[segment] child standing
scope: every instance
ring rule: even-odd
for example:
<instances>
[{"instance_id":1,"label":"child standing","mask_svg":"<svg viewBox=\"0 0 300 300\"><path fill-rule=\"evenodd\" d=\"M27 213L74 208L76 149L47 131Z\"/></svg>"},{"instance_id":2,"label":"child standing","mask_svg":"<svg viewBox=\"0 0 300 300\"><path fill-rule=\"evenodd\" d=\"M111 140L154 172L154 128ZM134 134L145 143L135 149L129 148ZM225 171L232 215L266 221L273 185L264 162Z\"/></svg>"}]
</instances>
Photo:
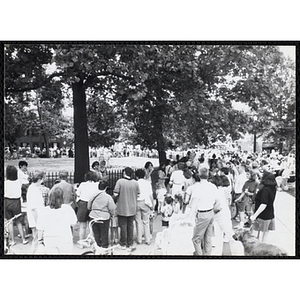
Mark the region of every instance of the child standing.
<instances>
[{"instance_id":1,"label":"child standing","mask_svg":"<svg viewBox=\"0 0 300 300\"><path fill-rule=\"evenodd\" d=\"M161 213L161 209L163 205L166 193L167 193L167 190L165 185L165 181L167 178L163 170L161 168L158 172L158 181L156 185L156 192L158 204L158 214Z\"/></svg>"},{"instance_id":2,"label":"child standing","mask_svg":"<svg viewBox=\"0 0 300 300\"><path fill-rule=\"evenodd\" d=\"M168 194L165 198L164 204L161 209L162 217L162 225L163 229L166 228L170 227L169 226L170 217L172 216L173 212L173 208L172 204L173 202L173 198L169 195Z\"/></svg>"}]
</instances>

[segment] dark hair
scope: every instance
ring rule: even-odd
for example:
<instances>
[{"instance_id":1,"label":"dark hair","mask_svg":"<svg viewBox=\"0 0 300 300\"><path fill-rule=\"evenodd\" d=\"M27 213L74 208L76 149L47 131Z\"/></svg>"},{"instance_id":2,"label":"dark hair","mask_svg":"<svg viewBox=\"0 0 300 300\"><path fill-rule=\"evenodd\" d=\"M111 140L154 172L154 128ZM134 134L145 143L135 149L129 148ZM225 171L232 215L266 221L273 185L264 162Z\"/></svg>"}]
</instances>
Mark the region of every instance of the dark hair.
<instances>
[{"instance_id":1,"label":"dark hair","mask_svg":"<svg viewBox=\"0 0 300 300\"><path fill-rule=\"evenodd\" d=\"M151 164L153 167L153 163L149 161L147 163L146 161L144 168L147 169L148 169Z\"/></svg>"},{"instance_id":2,"label":"dark hair","mask_svg":"<svg viewBox=\"0 0 300 300\"><path fill-rule=\"evenodd\" d=\"M84 180L86 181L90 181L97 182L98 180L98 174L96 172L92 171L88 171L84 176Z\"/></svg>"},{"instance_id":3,"label":"dark hair","mask_svg":"<svg viewBox=\"0 0 300 300\"><path fill-rule=\"evenodd\" d=\"M217 186L218 188L218 186L222 186L222 180L220 176L218 175L213 176L210 180L210 182Z\"/></svg>"},{"instance_id":4,"label":"dark hair","mask_svg":"<svg viewBox=\"0 0 300 300\"><path fill-rule=\"evenodd\" d=\"M101 190L105 190L105 188L109 186L108 182L106 181L100 181L98 185L98 189Z\"/></svg>"},{"instance_id":5,"label":"dark hair","mask_svg":"<svg viewBox=\"0 0 300 300\"><path fill-rule=\"evenodd\" d=\"M54 186L49 196L49 204L51 209L57 209L61 208L61 207L63 203L63 191L60 187Z\"/></svg>"},{"instance_id":6,"label":"dark hair","mask_svg":"<svg viewBox=\"0 0 300 300\"><path fill-rule=\"evenodd\" d=\"M221 170L225 175L228 175L229 173L229 168L227 167L222 167Z\"/></svg>"},{"instance_id":7,"label":"dark hair","mask_svg":"<svg viewBox=\"0 0 300 300\"><path fill-rule=\"evenodd\" d=\"M137 178L139 178L140 179L145 177L145 171L143 169L139 169L137 170L136 170L135 174Z\"/></svg>"},{"instance_id":8,"label":"dark hair","mask_svg":"<svg viewBox=\"0 0 300 300\"><path fill-rule=\"evenodd\" d=\"M65 180L68 178L68 172L64 170L62 171L60 171L59 174L59 178Z\"/></svg>"},{"instance_id":9,"label":"dark hair","mask_svg":"<svg viewBox=\"0 0 300 300\"><path fill-rule=\"evenodd\" d=\"M27 168L28 164L26 161L19 161L19 162L18 164L20 169L22 166L26 166Z\"/></svg>"},{"instance_id":10,"label":"dark hair","mask_svg":"<svg viewBox=\"0 0 300 300\"><path fill-rule=\"evenodd\" d=\"M226 177L228 176L223 175L225 176L221 176L221 186L225 187L230 186L230 182L228 178Z\"/></svg>"},{"instance_id":11,"label":"dark hair","mask_svg":"<svg viewBox=\"0 0 300 300\"><path fill-rule=\"evenodd\" d=\"M92 164L92 166L93 170L96 166L100 166L99 162L98 161L94 161Z\"/></svg>"},{"instance_id":12,"label":"dark hair","mask_svg":"<svg viewBox=\"0 0 300 300\"><path fill-rule=\"evenodd\" d=\"M266 186L277 186L277 181L276 183L275 175L271 174L273 173L268 172L264 172L261 180L261 183Z\"/></svg>"},{"instance_id":13,"label":"dark hair","mask_svg":"<svg viewBox=\"0 0 300 300\"><path fill-rule=\"evenodd\" d=\"M200 182L201 181L200 177L198 173L194 173L193 176L193 177L196 182Z\"/></svg>"},{"instance_id":14,"label":"dark hair","mask_svg":"<svg viewBox=\"0 0 300 300\"><path fill-rule=\"evenodd\" d=\"M131 178L132 174L133 174L133 170L129 167L126 167L123 172L125 173L125 175Z\"/></svg>"},{"instance_id":15,"label":"dark hair","mask_svg":"<svg viewBox=\"0 0 300 300\"><path fill-rule=\"evenodd\" d=\"M171 204L173 202L173 198L172 197L168 195L168 196L165 197L165 201L167 204Z\"/></svg>"},{"instance_id":16,"label":"dark hair","mask_svg":"<svg viewBox=\"0 0 300 300\"><path fill-rule=\"evenodd\" d=\"M12 165L8 165L6 168L6 179L9 180L14 181L18 179L18 171L16 167Z\"/></svg>"}]
</instances>

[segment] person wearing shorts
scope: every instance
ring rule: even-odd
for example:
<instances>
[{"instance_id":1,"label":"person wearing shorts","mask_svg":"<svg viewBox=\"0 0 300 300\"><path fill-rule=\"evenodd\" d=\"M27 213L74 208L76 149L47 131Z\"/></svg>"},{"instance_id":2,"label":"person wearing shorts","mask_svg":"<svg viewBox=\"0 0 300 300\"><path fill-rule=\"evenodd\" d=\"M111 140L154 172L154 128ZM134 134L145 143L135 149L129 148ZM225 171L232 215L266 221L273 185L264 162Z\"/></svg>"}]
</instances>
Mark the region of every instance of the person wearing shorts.
<instances>
[{"instance_id":1,"label":"person wearing shorts","mask_svg":"<svg viewBox=\"0 0 300 300\"><path fill-rule=\"evenodd\" d=\"M275 177L272 173L266 172L263 175L261 182L262 187L260 188L255 197L255 212L250 218L251 221L254 222L253 226L253 230L257 231L257 238L261 237L260 236L260 232L263 232L262 239L263 243L266 241L269 230L275 230L274 203L277 189L277 185Z\"/></svg>"},{"instance_id":2,"label":"person wearing shorts","mask_svg":"<svg viewBox=\"0 0 300 300\"><path fill-rule=\"evenodd\" d=\"M17 168L9 164L6 168L6 179L4 183L4 217L8 220L21 213L21 188L22 184L18 178L18 173ZM21 219L17 218L15 221L18 231L22 239L23 244L27 244L28 240L25 239L22 226ZM8 228L11 240L11 244L13 247L16 243L14 237L14 233L13 222L11 222Z\"/></svg>"},{"instance_id":3,"label":"person wearing shorts","mask_svg":"<svg viewBox=\"0 0 300 300\"><path fill-rule=\"evenodd\" d=\"M242 190L242 194L235 200L237 204L237 208L239 213L240 219L240 223L238 227L242 228L245 226L250 226L247 224L245 225L245 211L249 217L252 213L252 200L255 194L258 187L259 183L257 179L257 173L251 170L247 172L247 177L248 179L243 186Z\"/></svg>"}]
</instances>

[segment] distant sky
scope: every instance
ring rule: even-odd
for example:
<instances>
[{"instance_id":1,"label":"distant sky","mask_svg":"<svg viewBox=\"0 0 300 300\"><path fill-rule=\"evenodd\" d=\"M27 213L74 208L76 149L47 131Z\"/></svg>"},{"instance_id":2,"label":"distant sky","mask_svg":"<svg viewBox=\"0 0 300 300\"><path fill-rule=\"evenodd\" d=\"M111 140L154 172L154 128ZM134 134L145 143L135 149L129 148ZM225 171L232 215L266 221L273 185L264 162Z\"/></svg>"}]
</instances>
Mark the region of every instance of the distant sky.
<instances>
[{"instance_id":1,"label":"distant sky","mask_svg":"<svg viewBox=\"0 0 300 300\"><path fill-rule=\"evenodd\" d=\"M295 60L295 51L296 47L294 46L279 46L280 51L287 57L290 57L294 62Z\"/></svg>"}]
</instances>

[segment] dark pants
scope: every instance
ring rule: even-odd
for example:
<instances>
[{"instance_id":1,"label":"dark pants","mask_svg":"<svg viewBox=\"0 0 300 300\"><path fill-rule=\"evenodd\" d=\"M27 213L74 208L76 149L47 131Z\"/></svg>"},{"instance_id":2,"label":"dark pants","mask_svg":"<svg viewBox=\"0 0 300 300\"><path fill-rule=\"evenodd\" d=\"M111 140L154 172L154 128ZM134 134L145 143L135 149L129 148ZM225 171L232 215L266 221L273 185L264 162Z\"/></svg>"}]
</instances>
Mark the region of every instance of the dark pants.
<instances>
[{"instance_id":1,"label":"dark pants","mask_svg":"<svg viewBox=\"0 0 300 300\"><path fill-rule=\"evenodd\" d=\"M109 228L110 220L108 219L109 220L105 220L101 221L104 223L94 223L93 226L93 231L96 242L99 247L107 248L109 245L109 237L108 239L109 233Z\"/></svg>"},{"instance_id":2,"label":"dark pants","mask_svg":"<svg viewBox=\"0 0 300 300\"><path fill-rule=\"evenodd\" d=\"M129 247L133 245L134 224L135 216L122 216L118 215L118 223L121 230L120 231L120 245Z\"/></svg>"}]
</instances>

